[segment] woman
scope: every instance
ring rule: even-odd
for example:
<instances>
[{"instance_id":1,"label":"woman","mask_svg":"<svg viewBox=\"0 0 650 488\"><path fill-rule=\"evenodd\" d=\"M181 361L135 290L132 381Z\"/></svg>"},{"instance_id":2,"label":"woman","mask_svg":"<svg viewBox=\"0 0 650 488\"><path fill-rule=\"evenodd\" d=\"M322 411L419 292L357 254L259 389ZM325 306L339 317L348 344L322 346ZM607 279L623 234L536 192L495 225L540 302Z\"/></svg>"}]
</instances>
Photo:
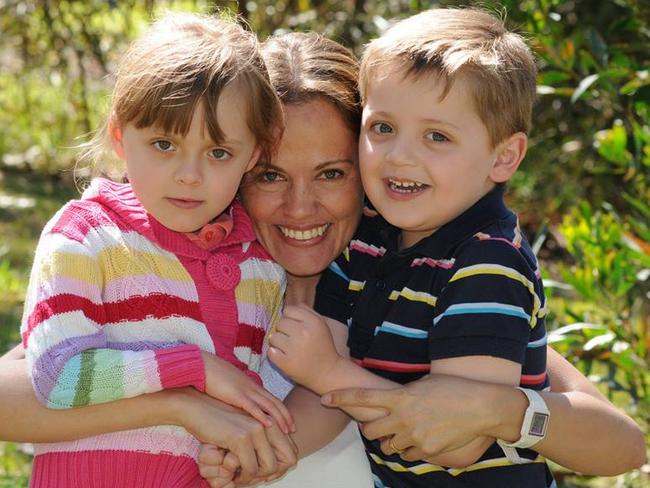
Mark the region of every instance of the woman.
<instances>
[{"instance_id":1,"label":"woman","mask_svg":"<svg viewBox=\"0 0 650 488\"><path fill-rule=\"evenodd\" d=\"M267 40L264 50L271 76L285 106L286 127L276 158L249 175L240 195L255 224L260 241L288 272L287 304L312 304L319 273L340 253L353 234L362 212L362 194L357 168L356 142L360 110L356 85L356 61L345 48L314 34L289 34ZM489 435L511 441L517 440L525 406L512 388L447 377L420 381L392 391L346 392L332 396L335 403L377 404L387 409L391 415L364 427L366 435L394 435L396 445L412 448L402 455L421 458L458 447L479 435ZM37 442L66 440L53 435L53 423L71 439L105 432L167 423L183 426L205 443L222 443L213 420L223 407L191 390L166 391L109 404L64 411L45 410L35 399L22 362L5 357L0 368L0 384L4 400L0 405L0 439ZM635 424L603 399L589 382L559 356L548 351L553 392L542 393L552 415L546 439L537 446L541 454L561 464L586 473L612 475L641 465L645 452L642 433ZM268 485L279 488L303 486L322 487L353 487L372 486L354 427L349 427L334 442L303 461L288 476ZM316 396L298 388L287 398L288 405L308 405L296 419L298 430L295 436L303 457L329 442L347 423L347 417L337 410L323 410ZM279 393L291 386L268 368L265 380L270 389ZM279 446L281 471L293 462L291 453ZM495 406L489 418L485 417L484 401ZM256 442L244 435L241 442ZM333 426L327 431L320 427L326 424ZM611 448L602 449L604 441Z\"/></svg>"}]
</instances>

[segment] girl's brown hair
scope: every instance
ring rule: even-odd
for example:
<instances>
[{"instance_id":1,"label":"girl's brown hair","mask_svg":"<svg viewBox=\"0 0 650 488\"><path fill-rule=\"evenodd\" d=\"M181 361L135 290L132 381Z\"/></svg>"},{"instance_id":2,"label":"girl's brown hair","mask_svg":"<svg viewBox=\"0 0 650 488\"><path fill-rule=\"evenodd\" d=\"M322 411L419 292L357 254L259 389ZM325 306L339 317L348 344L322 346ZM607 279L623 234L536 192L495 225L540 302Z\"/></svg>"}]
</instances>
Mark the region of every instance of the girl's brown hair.
<instances>
[{"instance_id":1,"label":"girl's brown hair","mask_svg":"<svg viewBox=\"0 0 650 488\"><path fill-rule=\"evenodd\" d=\"M186 135L190 128L192 117L197 106L201 101L205 112L205 124L211 138L217 143L223 141L223 134L217 120L217 106L221 92L227 86L236 86L244 100L248 101L246 117L247 124L255 138L264 158L270 157L280 131L282 120L281 108L276 93L271 84L254 35L244 29L234 21L194 14L172 12L151 25L140 38L134 41L119 64L110 105L110 121L118 126L132 124L137 128L156 126L167 132ZM91 142L82 157L102 166L107 154L108 121Z\"/></svg>"}]
</instances>

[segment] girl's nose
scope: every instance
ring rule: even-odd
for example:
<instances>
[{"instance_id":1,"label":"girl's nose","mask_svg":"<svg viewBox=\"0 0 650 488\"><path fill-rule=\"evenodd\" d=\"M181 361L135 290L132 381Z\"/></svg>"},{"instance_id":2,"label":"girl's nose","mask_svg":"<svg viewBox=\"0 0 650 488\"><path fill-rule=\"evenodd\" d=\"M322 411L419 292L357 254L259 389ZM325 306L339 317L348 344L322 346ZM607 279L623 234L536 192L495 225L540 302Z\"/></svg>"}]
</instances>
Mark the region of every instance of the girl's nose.
<instances>
[{"instance_id":1,"label":"girl's nose","mask_svg":"<svg viewBox=\"0 0 650 488\"><path fill-rule=\"evenodd\" d=\"M175 179L177 183L187 185L194 186L199 185L202 181L202 174L200 164L197 160L191 159L182 162L175 172Z\"/></svg>"}]
</instances>

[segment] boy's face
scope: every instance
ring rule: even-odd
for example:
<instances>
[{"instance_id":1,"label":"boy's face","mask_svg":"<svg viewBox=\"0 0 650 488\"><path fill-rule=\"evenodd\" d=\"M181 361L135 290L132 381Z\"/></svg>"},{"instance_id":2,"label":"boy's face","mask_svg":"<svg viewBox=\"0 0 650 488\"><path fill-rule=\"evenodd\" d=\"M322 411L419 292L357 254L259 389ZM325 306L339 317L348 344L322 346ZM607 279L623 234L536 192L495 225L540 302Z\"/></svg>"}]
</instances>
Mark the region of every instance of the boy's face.
<instances>
[{"instance_id":1,"label":"boy's face","mask_svg":"<svg viewBox=\"0 0 650 488\"><path fill-rule=\"evenodd\" d=\"M458 77L446 97L440 100L444 85L433 75L403 78L403 70L392 69L389 75L370 79L367 90L360 139L360 169L365 192L379 213L389 222L402 230L402 247L409 247L461 214L495 186L493 168L498 158L498 148L492 148L487 130L475 110L468 80L462 75Z\"/></svg>"}]
</instances>

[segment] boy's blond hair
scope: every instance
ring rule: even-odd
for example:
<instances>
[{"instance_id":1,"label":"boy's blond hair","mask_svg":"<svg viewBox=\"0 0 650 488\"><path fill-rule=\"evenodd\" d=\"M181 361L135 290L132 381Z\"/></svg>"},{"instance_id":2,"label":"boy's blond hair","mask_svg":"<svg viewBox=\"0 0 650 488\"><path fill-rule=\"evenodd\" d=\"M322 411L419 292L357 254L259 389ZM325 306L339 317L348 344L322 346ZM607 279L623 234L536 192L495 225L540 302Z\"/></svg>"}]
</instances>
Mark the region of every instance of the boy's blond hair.
<instances>
[{"instance_id":1,"label":"boy's blond hair","mask_svg":"<svg viewBox=\"0 0 650 488\"><path fill-rule=\"evenodd\" d=\"M369 85L374 78L402 69L406 76L433 75L444 83L443 98L449 91L456 77L460 74L466 76L470 83L476 111L487 128L492 144L497 144L516 132L528 133L534 100L536 95L536 65L533 55L522 37L507 30L502 20L483 10L471 8L458 9L431 9L396 23L383 35L368 45L362 58L360 76L360 87L362 99L365 103Z\"/></svg>"},{"instance_id":2,"label":"boy's blond hair","mask_svg":"<svg viewBox=\"0 0 650 488\"><path fill-rule=\"evenodd\" d=\"M118 66L110 107L110 120L119 126L131 124L138 128L154 126L171 133L188 134L194 112L201 101L205 114L205 127L212 140L219 144L224 137L217 120L217 107L220 95L226 86L235 86L246 105L245 119L262 153L263 158L269 159L279 136L282 123L281 105L271 83L254 34L244 29L234 20L188 13L170 12L153 24L137 39L133 42ZM99 166L96 171L106 173L110 172L105 163L109 151L107 123L88 145L84 157Z\"/></svg>"}]
</instances>

